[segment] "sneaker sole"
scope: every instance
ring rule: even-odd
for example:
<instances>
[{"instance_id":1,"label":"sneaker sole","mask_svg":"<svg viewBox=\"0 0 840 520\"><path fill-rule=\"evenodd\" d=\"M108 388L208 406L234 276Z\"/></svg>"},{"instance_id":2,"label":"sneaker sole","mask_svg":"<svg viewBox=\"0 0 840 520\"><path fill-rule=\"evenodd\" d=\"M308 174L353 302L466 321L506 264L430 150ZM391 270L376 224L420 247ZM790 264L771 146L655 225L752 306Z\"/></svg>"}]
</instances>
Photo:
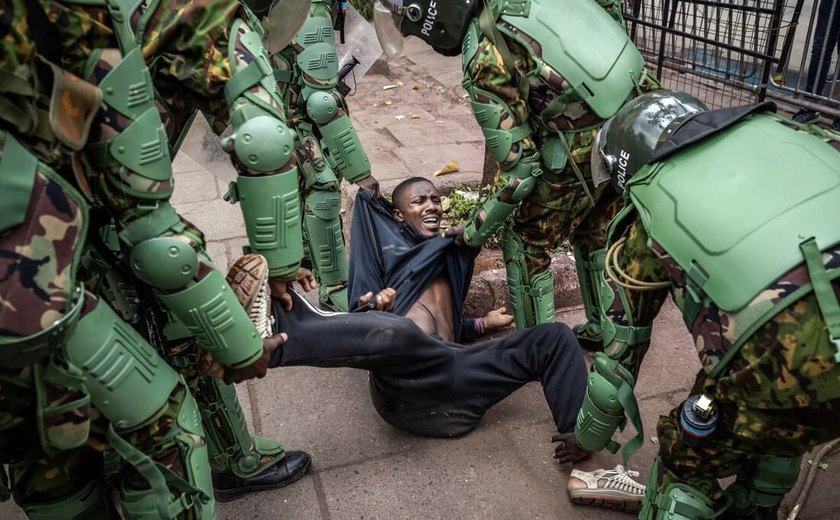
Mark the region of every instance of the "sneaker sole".
<instances>
[{"instance_id":1,"label":"sneaker sole","mask_svg":"<svg viewBox=\"0 0 840 520\"><path fill-rule=\"evenodd\" d=\"M260 289L266 282L268 278L268 265L257 255L246 255L237 260L228 272L226 279L227 283L234 289L234 293L240 303L245 309L249 309Z\"/></svg>"},{"instance_id":2,"label":"sneaker sole","mask_svg":"<svg viewBox=\"0 0 840 520\"><path fill-rule=\"evenodd\" d=\"M311 458L304 467L297 473L288 479L278 484L233 488L225 490L214 490L215 501L220 503L232 501L238 498L255 492L266 491L284 488L296 482L308 473L311 465Z\"/></svg>"},{"instance_id":3,"label":"sneaker sole","mask_svg":"<svg viewBox=\"0 0 840 520\"><path fill-rule=\"evenodd\" d=\"M604 490L593 491L585 490L577 490L575 491L569 491L569 496L572 503L579 505L583 505L597 507L605 509L630 513L635 513L640 511L643 497L638 497L638 499L632 499L623 494L614 496L606 495Z\"/></svg>"}]
</instances>

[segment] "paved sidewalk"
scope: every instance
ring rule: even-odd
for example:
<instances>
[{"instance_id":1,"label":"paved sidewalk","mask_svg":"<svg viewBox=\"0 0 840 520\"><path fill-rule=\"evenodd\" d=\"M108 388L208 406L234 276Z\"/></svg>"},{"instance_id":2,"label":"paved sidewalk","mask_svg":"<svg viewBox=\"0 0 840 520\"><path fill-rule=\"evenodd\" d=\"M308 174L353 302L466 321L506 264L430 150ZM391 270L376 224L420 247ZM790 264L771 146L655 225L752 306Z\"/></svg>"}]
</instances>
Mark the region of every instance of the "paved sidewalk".
<instances>
[{"instance_id":1,"label":"paved sidewalk","mask_svg":"<svg viewBox=\"0 0 840 520\"><path fill-rule=\"evenodd\" d=\"M281 439L289 449L304 449L313 455L312 472L288 489L257 494L217 507L220 519L358 520L438 519L445 520L592 519L633 518L629 515L570 505L565 490L569 466L558 466L552 457L554 427L539 384L529 384L490 411L476 431L455 440L420 439L394 429L381 420L369 402L366 373L350 369L287 368L271 371L266 378L237 386L251 431ZM459 58L442 58L415 40L406 46L406 57L390 64L379 64L364 78L349 101L352 115L385 192L407 175L428 176L452 159L460 160L462 172L433 179L439 184L479 182L483 161L483 140L460 88ZM203 121L197 122L176 161L176 206L182 214L203 229L209 239L209 252L221 270L238 257L246 239L239 209L221 200L228 182L235 177L226 157L214 149ZM651 350L637 388L645 429L645 443L629 464L647 479L647 468L657 449L653 439L656 418L681 402L700 365L677 310L669 302L656 325ZM799 517L806 520L840 518L840 505L831 494L840 483L833 459L827 472L820 471L810 501ZM575 307L558 313L558 320L571 324L583 320L583 311ZM24 518L8 502L0 507L0 519ZM346 200L354 189L345 187Z\"/></svg>"}]
</instances>

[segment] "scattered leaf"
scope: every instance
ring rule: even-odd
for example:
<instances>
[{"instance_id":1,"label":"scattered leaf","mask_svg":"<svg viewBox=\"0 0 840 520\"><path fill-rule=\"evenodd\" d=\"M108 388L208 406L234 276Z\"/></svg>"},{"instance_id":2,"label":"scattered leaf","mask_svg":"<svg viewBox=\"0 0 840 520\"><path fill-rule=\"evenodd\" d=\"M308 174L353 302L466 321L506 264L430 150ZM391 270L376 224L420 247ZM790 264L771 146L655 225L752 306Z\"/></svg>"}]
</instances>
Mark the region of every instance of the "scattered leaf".
<instances>
[{"instance_id":1,"label":"scattered leaf","mask_svg":"<svg viewBox=\"0 0 840 520\"><path fill-rule=\"evenodd\" d=\"M385 91L397 88L400 85L394 84L390 85L386 85L382 87L382 90Z\"/></svg>"},{"instance_id":2,"label":"scattered leaf","mask_svg":"<svg viewBox=\"0 0 840 520\"><path fill-rule=\"evenodd\" d=\"M421 116L418 114L414 113L410 115L411 119L417 120L421 119Z\"/></svg>"},{"instance_id":3,"label":"scattered leaf","mask_svg":"<svg viewBox=\"0 0 840 520\"><path fill-rule=\"evenodd\" d=\"M400 113L400 115L396 115L395 118L397 120L401 120L405 118L405 115L401 115Z\"/></svg>"},{"instance_id":4,"label":"scattered leaf","mask_svg":"<svg viewBox=\"0 0 840 520\"><path fill-rule=\"evenodd\" d=\"M433 173L434 176L438 176L446 174L460 171L460 165L458 161L452 160L440 169Z\"/></svg>"},{"instance_id":5,"label":"scattered leaf","mask_svg":"<svg viewBox=\"0 0 840 520\"><path fill-rule=\"evenodd\" d=\"M392 100L387 98L383 101L384 106L385 105L388 106L392 104Z\"/></svg>"},{"instance_id":6,"label":"scattered leaf","mask_svg":"<svg viewBox=\"0 0 840 520\"><path fill-rule=\"evenodd\" d=\"M413 90L418 91L422 88L421 87L419 84L414 84L412 87Z\"/></svg>"}]
</instances>

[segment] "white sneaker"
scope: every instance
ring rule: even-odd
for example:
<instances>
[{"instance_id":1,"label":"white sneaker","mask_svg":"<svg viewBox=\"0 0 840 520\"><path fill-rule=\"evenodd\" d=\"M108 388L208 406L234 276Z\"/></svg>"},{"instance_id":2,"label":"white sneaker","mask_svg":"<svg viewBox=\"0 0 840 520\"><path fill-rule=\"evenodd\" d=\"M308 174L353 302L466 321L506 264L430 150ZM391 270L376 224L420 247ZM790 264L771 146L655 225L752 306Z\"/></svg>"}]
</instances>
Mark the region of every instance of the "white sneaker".
<instances>
[{"instance_id":1,"label":"white sneaker","mask_svg":"<svg viewBox=\"0 0 840 520\"><path fill-rule=\"evenodd\" d=\"M614 469L600 469L589 472L577 470L572 470L567 486L567 490L573 503L629 512L636 512L640 509L646 486L633 480L639 476L639 472L627 470L621 465L617 465Z\"/></svg>"},{"instance_id":2,"label":"white sneaker","mask_svg":"<svg viewBox=\"0 0 840 520\"><path fill-rule=\"evenodd\" d=\"M268 275L269 271L266 259L258 254L246 254L238 259L229 269L226 280L233 290L237 298L248 314L250 319L254 324L262 338L269 338L272 334L273 317L272 313L270 291L268 284Z\"/></svg>"}]
</instances>

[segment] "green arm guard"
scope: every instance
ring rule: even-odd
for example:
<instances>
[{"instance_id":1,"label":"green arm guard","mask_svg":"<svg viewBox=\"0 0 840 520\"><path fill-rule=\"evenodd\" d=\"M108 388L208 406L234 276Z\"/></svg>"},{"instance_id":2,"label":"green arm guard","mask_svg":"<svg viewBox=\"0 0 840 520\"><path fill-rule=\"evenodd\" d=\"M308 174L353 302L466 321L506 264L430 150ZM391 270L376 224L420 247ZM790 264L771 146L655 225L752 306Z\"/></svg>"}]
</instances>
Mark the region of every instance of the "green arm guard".
<instances>
[{"instance_id":1,"label":"green arm guard","mask_svg":"<svg viewBox=\"0 0 840 520\"><path fill-rule=\"evenodd\" d=\"M631 373L616 360L610 358L605 354L600 352L595 355L583 403L576 422L575 437L580 447L587 451L596 452L606 447L610 452L615 453L620 445L611 439L617 428L623 428L626 423L625 410L637 431L637 436L627 444L622 454L625 460L640 446L643 432L636 401L632 391L635 381Z\"/></svg>"},{"instance_id":2,"label":"green arm guard","mask_svg":"<svg viewBox=\"0 0 840 520\"><path fill-rule=\"evenodd\" d=\"M250 365L262 355L263 351L262 341L247 314L220 273L215 270L201 280L188 288L172 294L162 294L158 296L163 305L181 321L197 339L200 345L210 353L214 359L229 367L238 368Z\"/></svg>"},{"instance_id":3,"label":"green arm guard","mask_svg":"<svg viewBox=\"0 0 840 520\"><path fill-rule=\"evenodd\" d=\"M486 199L482 206L474 211L464 230L464 242L471 247L479 247L499 229L521 201L532 191L536 183L536 177L542 173L539 154L535 154L518 162L505 173L508 177L508 183L500 190Z\"/></svg>"},{"instance_id":4,"label":"green arm guard","mask_svg":"<svg viewBox=\"0 0 840 520\"><path fill-rule=\"evenodd\" d=\"M371 172L371 165L348 115L344 114L328 124L318 127L323 137L322 144L327 158L333 168L339 172L348 182L354 183L370 176Z\"/></svg>"}]
</instances>

